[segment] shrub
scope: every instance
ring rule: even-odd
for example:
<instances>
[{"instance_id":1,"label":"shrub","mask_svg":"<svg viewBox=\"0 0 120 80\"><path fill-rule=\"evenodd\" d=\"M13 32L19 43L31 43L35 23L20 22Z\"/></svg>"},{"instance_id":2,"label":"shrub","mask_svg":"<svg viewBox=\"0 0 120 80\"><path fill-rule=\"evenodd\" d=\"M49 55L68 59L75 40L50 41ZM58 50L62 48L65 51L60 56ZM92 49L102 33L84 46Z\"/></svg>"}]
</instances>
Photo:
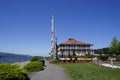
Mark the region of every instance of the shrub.
<instances>
[{"instance_id":1,"label":"shrub","mask_svg":"<svg viewBox=\"0 0 120 80\"><path fill-rule=\"evenodd\" d=\"M45 60L41 60L43 59L39 60L41 61L43 66L45 66Z\"/></svg>"},{"instance_id":2,"label":"shrub","mask_svg":"<svg viewBox=\"0 0 120 80\"><path fill-rule=\"evenodd\" d=\"M60 60L54 60L51 62L56 63L60 63Z\"/></svg>"},{"instance_id":3,"label":"shrub","mask_svg":"<svg viewBox=\"0 0 120 80\"><path fill-rule=\"evenodd\" d=\"M43 70L43 65L41 61L35 61L31 62L24 66L24 70L25 69L29 72L34 72Z\"/></svg>"},{"instance_id":4,"label":"shrub","mask_svg":"<svg viewBox=\"0 0 120 80\"><path fill-rule=\"evenodd\" d=\"M101 55L100 58L101 60L106 61L108 60L109 56L107 55Z\"/></svg>"},{"instance_id":5,"label":"shrub","mask_svg":"<svg viewBox=\"0 0 120 80\"><path fill-rule=\"evenodd\" d=\"M89 54L84 54L86 55L80 57L84 58L94 58L96 56Z\"/></svg>"},{"instance_id":6,"label":"shrub","mask_svg":"<svg viewBox=\"0 0 120 80\"><path fill-rule=\"evenodd\" d=\"M23 70L25 69L18 68L20 67L16 65L6 64L0 64L0 80L29 80L29 78L27 76L27 71Z\"/></svg>"},{"instance_id":7,"label":"shrub","mask_svg":"<svg viewBox=\"0 0 120 80\"><path fill-rule=\"evenodd\" d=\"M32 58L31 61L39 61L41 59L37 56L36 56Z\"/></svg>"}]
</instances>

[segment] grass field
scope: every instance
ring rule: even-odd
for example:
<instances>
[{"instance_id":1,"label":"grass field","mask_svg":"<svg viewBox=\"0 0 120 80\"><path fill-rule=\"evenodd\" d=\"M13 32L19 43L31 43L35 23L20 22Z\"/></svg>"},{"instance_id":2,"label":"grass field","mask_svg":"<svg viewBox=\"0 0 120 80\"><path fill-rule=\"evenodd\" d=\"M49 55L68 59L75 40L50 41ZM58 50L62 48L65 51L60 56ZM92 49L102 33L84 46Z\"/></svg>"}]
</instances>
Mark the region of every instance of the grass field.
<instances>
[{"instance_id":1,"label":"grass field","mask_svg":"<svg viewBox=\"0 0 120 80\"><path fill-rule=\"evenodd\" d=\"M105 68L103 67L99 67L90 63L84 63L78 64L74 64L70 63L72 64L61 64L62 67L64 67L65 71L71 78L71 80L120 80L120 70L116 69Z\"/></svg>"}]
</instances>

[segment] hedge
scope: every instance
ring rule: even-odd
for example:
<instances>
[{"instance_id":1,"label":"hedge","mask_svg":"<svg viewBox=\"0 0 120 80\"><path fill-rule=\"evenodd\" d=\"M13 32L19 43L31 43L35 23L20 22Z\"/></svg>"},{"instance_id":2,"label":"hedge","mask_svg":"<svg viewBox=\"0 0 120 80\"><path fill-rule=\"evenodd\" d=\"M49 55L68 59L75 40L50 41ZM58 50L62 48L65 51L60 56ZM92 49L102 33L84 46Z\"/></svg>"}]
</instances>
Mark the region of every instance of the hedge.
<instances>
[{"instance_id":1,"label":"hedge","mask_svg":"<svg viewBox=\"0 0 120 80\"><path fill-rule=\"evenodd\" d=\"M27 78L27 74L28 74L26 70L19 68L20 67L16 65L6 64L0 64L0 80L29 80L28 76Z\"/></svg>"},{"instance_id":2,"label":"hedge","mask_svg":"<svg viewBox=\"0 0 120 80\"><path fill-rule=\"evenodd\" d=\"M34 61L40 61L40 58L37 56L36 56L32 58L31 61L31 62Z\"/></svg>"},{"instance_id":3,"label":"hedge","mask_svg":"<svg viewBox=\"0 0 120 80\"><path fill-rule=\"evenodd\" d=\"M33 61L24 66L24 70L25 69L29 72L34 72L43 70L43 65L41 61Z\"/></svg>"}]
</instances>

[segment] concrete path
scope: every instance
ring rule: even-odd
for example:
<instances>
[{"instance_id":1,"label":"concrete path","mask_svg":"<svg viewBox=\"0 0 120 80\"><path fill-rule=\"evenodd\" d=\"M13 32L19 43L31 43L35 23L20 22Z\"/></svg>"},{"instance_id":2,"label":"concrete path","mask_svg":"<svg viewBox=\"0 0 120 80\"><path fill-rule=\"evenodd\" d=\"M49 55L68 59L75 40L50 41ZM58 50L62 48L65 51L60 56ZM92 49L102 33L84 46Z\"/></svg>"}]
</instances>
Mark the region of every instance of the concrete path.
<instances>
[{"instance_id":1,"label":"concrete path","mask_svg":"<svg viewBox=\"0 0 120 80\"><path fill-rule=\"evenodd\" d=\"M45 61L46 65L45 70L39 72L33 73L32 73L29 75L30 79L31 80L70 80L68 76L64 73L64 70L60 67L54 64L50 64L50 63L46 61L46 63Z\"/></svg>"}]
</instances>

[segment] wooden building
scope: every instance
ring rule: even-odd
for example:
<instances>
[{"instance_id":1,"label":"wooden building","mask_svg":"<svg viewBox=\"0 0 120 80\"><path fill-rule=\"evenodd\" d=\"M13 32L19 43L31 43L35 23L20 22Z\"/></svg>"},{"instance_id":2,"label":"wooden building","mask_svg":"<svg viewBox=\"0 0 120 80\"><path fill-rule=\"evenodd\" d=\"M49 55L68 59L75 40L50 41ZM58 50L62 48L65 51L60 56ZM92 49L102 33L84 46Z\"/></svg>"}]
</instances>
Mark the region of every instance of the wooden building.
<instances>
[{"instance_id":1,"label":"wooden building","mask_svg":"<svg viewBox=\"0 0 120 80\"><path fill-rule=\"evenodd\" d=\"M74 39L70 38L71 39L67 39L69 40L65 42L58 45L57 53L58 57L62 58L60 57L66 57L71 55L72 56L77 55L78 56L82 56L80 55L84 56L86 54L94 54L93 47L92 49L93 44L86 43L84 42L78 41Z\"/></svg>"}]
</instances>

